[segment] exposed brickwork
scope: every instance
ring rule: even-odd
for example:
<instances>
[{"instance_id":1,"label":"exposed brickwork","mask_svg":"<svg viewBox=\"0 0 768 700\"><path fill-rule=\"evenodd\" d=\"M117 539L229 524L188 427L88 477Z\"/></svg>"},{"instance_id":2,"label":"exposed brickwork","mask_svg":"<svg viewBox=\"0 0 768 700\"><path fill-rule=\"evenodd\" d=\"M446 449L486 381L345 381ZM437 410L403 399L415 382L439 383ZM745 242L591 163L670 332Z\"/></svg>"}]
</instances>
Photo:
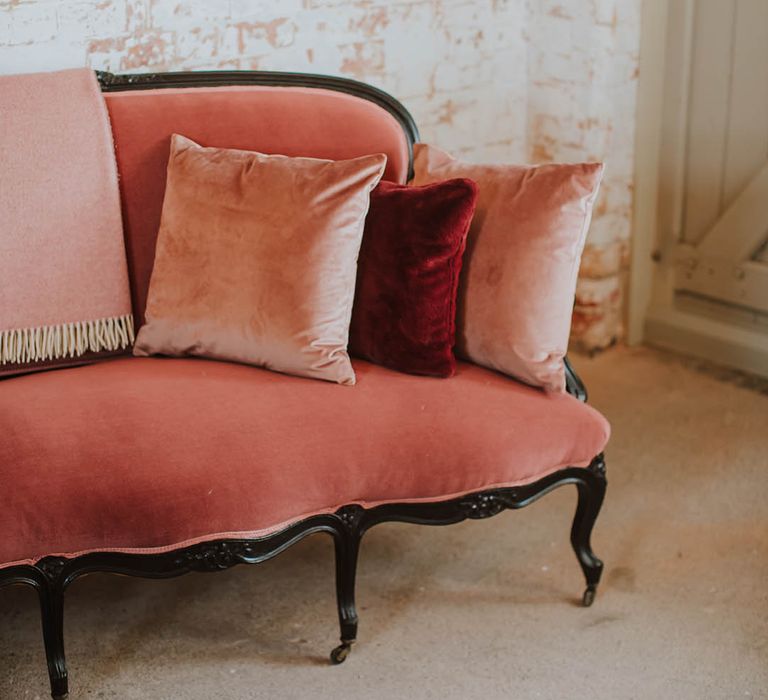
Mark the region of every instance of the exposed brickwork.
<instances>
[{"instance_id":1,"label":"exposed brickwork","mask_svg":"<svg viewBox=\"0 0 768 700\"><path fill-rule=\"evenodd\" d=\"M632 198L632 167L640 0L279 0L0 0L0 73L28 72L86 65L115 72L193 69L249 69L305 71L345 75L374 83L401 99L414 114L424 139L470 160L498 162L607 160L608 170L596 211L578 289L573 338L587 347L603 347L621 332L621 281L626 265Z\"/></svg>"},{"instance_id":2,"label":"exposed brickwork","mask_svg":"<svg viewBox=\"0 0 768 700\"><path fill-rule=\"evenodd\" d=\"M640 3L633 0L607 0L577 1L537 0L528 27L531 51L529 55L528 130L529 159L535 162L551 160L606 160L607 169L595 211L579 280L573 326L573 340L588 349L607 347L622 331L622 289L627 268L632 206L633 158L640 16Z\"/></svg>"}]
</instances>

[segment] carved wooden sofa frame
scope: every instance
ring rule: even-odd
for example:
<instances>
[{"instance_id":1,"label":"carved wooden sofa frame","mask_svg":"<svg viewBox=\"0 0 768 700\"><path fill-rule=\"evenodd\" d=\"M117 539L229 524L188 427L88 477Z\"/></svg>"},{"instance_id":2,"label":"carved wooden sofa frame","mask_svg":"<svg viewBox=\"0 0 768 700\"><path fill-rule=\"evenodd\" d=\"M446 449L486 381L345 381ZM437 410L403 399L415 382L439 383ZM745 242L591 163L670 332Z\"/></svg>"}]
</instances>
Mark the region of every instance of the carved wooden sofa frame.
<instances>
[{"instance_id":1,"label":"carved wooden sofa frame","mask_svg":"<svg viewBox=\"0 0 768 700\"><path fill-rule=\"evenodd\" d=\"M558 487L573 483L578 489L578 501L569 539L587 582L582 600L584 607L592 604L604 565L591 550L590 537L607 488L604 456L598 453L588 466L563 468L527 485L480 491L449 500L421 503L389 503L370 508L353 503L341 507L336 512L308 517L264 538L213 540L168 552L140 554L111 552L95 552L72 558L46 557L31 565L12 566L0 570L0 587L16 584L32 586L39 595L44 643L53 699L61 700L69 695L63 631L65 590L80 576L100 572L157 579L172 578L191 572L217 572L242 564L255 564L268 560L309 535L323 532L333 537L335 549L336 585L341 644L330 653L334 665L345 661L357 636L358 618L355 603L355 582L359 548L363 535L374 525L392 521L429 525L446 525L470 519L482 519L527 506ZM98 76L103 92L161 88L236 85L303 86L336 90L372 101L390 112L402 127L411 150L418 137L416 124L403 105L389 95L369 85L348 79L316 75L262 72L210 72L116 75L99 71ZM568 393L585 403L588 397L583 384L566 359L566 384Z\"/></svg>"}]
</instances>

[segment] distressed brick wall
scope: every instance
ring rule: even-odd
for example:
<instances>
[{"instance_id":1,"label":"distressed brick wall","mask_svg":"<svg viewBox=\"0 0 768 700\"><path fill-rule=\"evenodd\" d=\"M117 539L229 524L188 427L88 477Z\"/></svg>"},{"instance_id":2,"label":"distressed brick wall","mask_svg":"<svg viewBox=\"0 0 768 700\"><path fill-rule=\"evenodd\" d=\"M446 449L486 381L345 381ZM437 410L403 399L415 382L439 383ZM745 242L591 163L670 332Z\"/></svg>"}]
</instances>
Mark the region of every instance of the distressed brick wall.
<instances>
[{"instance_id":1,"label":"distressed brick wall","mask_svg":"<svg viewBox=\"0 0 768 700\"><path fill-rule=\"evenodd\" d=\"M550 161L606 160L607 170L596 206L580 273L573 322L572 340L586 349L603 348L622 335L623 313L622 292L628 267L632 208L634 137L640 19L640 2L633 0L574 0L570 2L551 0L535 0L530 4L537 10L529 14L529 52L527 106L527 155L532 162Z\"/></svg>"},{"instance_id":2,"label":"distressed brick wall","mask_svg":"<svg viewBox=\"0 0 768 700\"><path fill-rule=\"evenodd\" d=\"M215 0L0 0L0 74L85 66L117 72L193 69L255 69L306 71L346 75L378 85L402 100L415 116L424 139L470 160L501 162L606 159L608 168L585 254L574 317L574 340L588 348L603 347L621 332L621 281L625 269L630 231L634 121L640 0Z\"/></svg>"}]
</instances>

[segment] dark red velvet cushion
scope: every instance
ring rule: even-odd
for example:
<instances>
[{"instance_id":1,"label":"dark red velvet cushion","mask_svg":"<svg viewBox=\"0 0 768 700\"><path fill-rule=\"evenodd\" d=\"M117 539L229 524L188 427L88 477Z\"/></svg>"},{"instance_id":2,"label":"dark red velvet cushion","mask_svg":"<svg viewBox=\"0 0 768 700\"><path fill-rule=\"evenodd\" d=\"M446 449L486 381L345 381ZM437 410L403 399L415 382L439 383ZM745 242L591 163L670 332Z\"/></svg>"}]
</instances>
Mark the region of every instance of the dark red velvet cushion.
<instances>
[{"instance_id":1,"label":"dark red velvet cushion","mask_svg":"<svg viewBox=\"0 0 768 700\"><path fill-rule=\"evenodd\" d=\"M470 179L453 179L418 187L408 187L382 181L372 193L359 259L357 285L350 332L349 350L352 354L402 372L443 377L451 376L455 370L454 344L457 288L466 238L477 200L477 185Z\"/></svg>"}]
</instances>

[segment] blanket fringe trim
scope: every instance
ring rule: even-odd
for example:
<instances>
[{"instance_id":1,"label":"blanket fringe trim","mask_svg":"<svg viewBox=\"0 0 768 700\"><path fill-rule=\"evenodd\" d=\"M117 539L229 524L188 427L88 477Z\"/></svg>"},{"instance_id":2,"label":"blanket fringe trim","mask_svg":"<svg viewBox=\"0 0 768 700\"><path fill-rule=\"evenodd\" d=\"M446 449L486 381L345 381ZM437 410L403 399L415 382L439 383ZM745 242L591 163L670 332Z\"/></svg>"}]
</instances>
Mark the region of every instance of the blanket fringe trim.
<instances>
[{"instance_id":1,"label":"blanket fringe trim","mask_svg":"<svg viewBox=\"0 0 768 700\"><path fill-rule=\"evenodd\" d=\"M0 331L0 364L17 364L78 357L90 352L116 351L131 346L135 339L132 313L122 316L30 328L14 329Z\"/></svg>"}]
</instances>

